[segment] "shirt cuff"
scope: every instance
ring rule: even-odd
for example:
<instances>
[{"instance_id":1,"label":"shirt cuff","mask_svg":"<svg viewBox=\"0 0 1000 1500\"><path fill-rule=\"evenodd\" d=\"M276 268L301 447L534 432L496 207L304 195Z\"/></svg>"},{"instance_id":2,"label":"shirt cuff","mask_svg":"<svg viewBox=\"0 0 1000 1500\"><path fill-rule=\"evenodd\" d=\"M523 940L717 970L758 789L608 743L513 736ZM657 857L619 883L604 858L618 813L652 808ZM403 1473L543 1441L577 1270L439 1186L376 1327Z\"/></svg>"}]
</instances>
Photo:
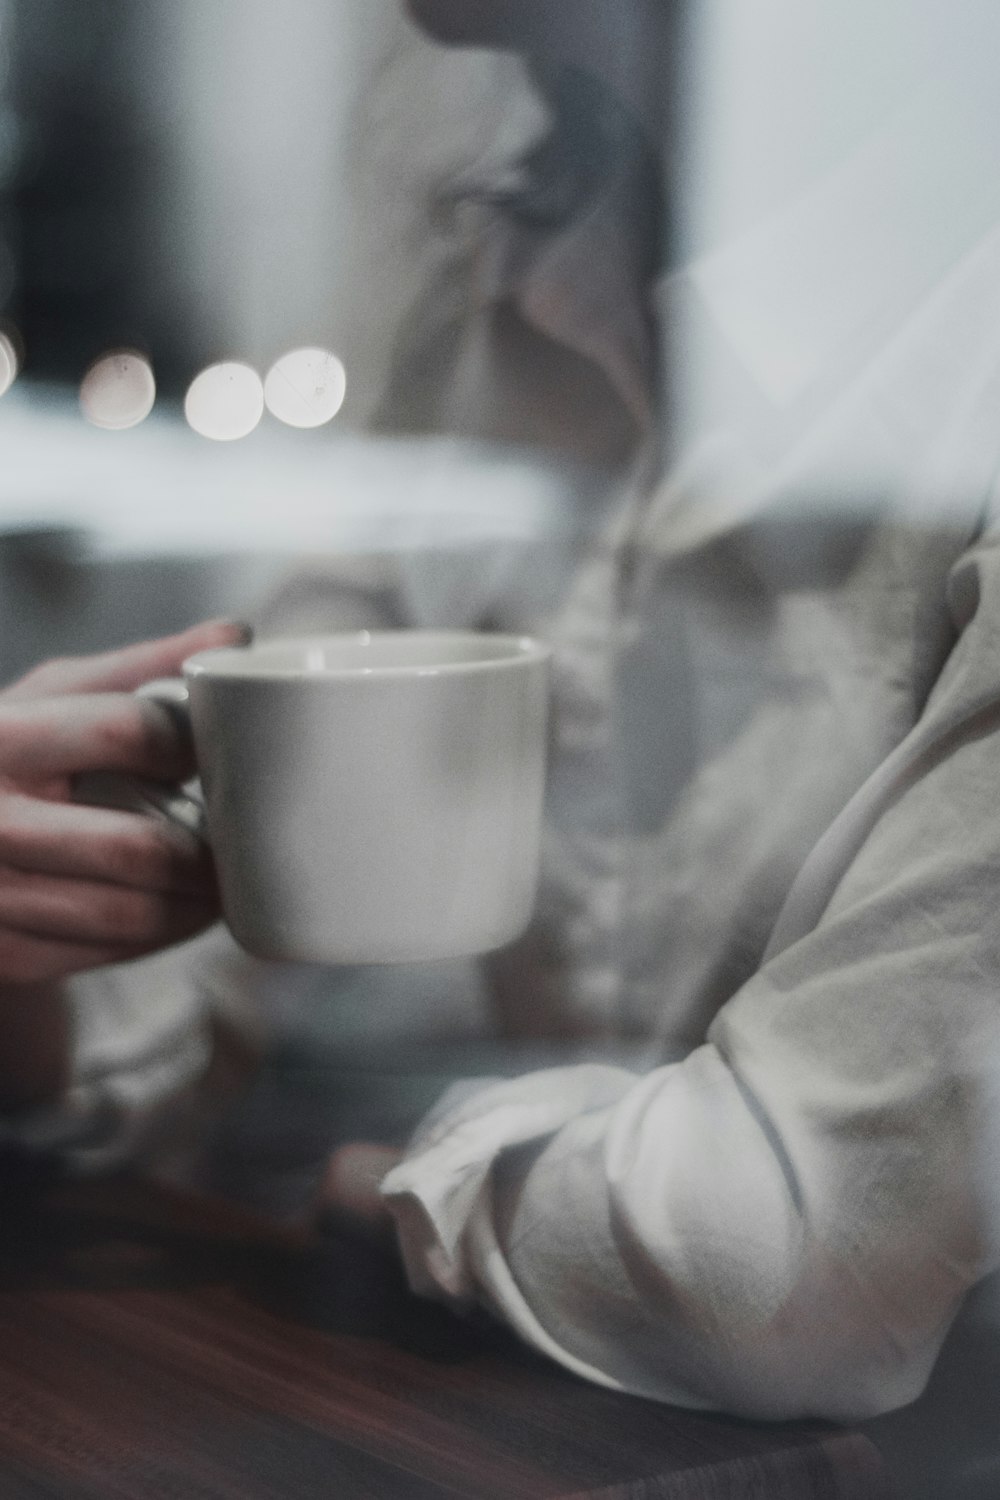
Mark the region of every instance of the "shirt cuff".
<instances>
[{"instance_id":1,"label":"shirt cuff","mask_svg":"<svg viewBox=\"0 0 1000 1500\"><path fill-rule=\"evenodd\" d=\"M466 1083L454 1086L419 1126L402 1161L385 1178L380 1189L396 1222L402 1256L410 1285L415 1292L467 1306L477 1300L476 1256L466 1234L489 1195L489 1178L494 1162L506 1151L545 1140L574 1118L617 1102L636 1079L621 1068L593 1065L541 1071L518 1079L477 1086Z\"/></svg>"}]
</instances>

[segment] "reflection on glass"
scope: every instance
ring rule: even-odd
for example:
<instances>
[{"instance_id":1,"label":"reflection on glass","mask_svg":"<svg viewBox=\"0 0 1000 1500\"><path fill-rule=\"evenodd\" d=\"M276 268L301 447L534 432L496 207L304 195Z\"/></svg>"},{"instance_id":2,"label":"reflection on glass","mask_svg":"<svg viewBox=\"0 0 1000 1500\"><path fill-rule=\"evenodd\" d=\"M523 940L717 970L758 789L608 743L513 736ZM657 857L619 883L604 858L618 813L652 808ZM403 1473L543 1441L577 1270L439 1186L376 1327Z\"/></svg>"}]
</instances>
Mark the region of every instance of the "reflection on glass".
<instances>
[{"instance_id":1,"label":"reflection on glass","mask_svg":"<svg viewBox=\"0 0 1000 1500\"><path fill-rule=\"evenodd\" d=\"M80 405L85 417L92 425L109 430L123 430L136 426L148 416L155 402L156 385L150 362L142 355L133 351L119 350L102 356L90 366L81 384Z\"/></svg>"},{"instance_id":2,"label":"reflection on glass","mask_svg":"<svg viewBox=\"0 0 1000 1500\"><path fill-rule=\"evenodd\" d=\"M341 409L346 395L346 373L342 362L332 353L320 348L301 348L289 352L274 363L265 380L264 395L268 410L280 421L295 428L315 428L332 420Z\"/></svg>"},{"instance_id":3,"label":"reflection on glass","mask_svg":"<svg viewBox=\"0 0 1000 1500\"><path fill-rule=\"evenodd\" d=\"M264 412L264 393L260 377L250 366L237 362L225 362L208 367L197 376L188 389L184 407L186 419L195 432L217 441L231 441L245 437L257 427Z\"/></svg>"},{"instance_id":4,"label":"reflection on glass","mask_svg":"<svg viewBox=\"0 0 1000 1500\"><path fill-rule=\"evenodd\" d=\"M0 306L6 305L11 299L18 285L18 268L14 253L8 240L0 234Z\"/></svg>"}]
</instances>

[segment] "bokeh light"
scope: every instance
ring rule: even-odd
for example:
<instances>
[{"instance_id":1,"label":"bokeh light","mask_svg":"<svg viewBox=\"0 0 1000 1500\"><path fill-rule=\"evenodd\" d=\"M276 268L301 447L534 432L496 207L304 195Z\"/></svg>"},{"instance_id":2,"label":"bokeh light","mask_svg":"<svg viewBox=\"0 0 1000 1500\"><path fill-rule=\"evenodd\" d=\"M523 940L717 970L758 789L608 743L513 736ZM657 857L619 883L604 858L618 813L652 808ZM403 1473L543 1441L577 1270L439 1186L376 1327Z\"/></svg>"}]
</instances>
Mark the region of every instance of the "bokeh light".
<instances>
[{"instance_id":1,"label":"bokeh light","mask_svg":"<svg viewBox=\"0 0 1000 1500\"><path fill-rule=\"evenodd\" d=\"M150 363L142 354L127 350L117 350L100 357L87 370L80 387L80 405L85 417L92 425L107 430L120 431L136 426L148 416L155 402L156 384Z\"/></svg>"},{"instance_id":2,"label":"bokeh light","mask_svg":"<svg viewBox=\"0 0 1000 1500\"><path fill-rule=\"evenodd\" d=\"M195 432L217 441L231 441L245 437L257 427L264 412L264 394L260 375L248 365L237 362L225 362L208 367L193 380L186 395L184 407L186 419Z\"/></svg>"},{"instance_id":3,"label":"bokeh light","mask_svg":"<svg viewBox=\"0 0 1000 1500\"><path fill-rule=\"evenodd\" d=\"M17 351L13 341L7 334L0 332L0 398L8 391L17 377L19 366L19 361Z\"/></svg>"},{"instance_id":4,"label":"bokeh light","mask_svg":"<svg viewBox=\"0 0 1000 1500\"><path fill-rule=\"evenodd\" d=\"M332 353L321 348L310 347L293 350L278 359L267 374L264 386L264 395L268 410L281 422L297 428L314 428L331 421L341 409L346 395L346 373L342 362Z\"/></svg>"}]
</instances>

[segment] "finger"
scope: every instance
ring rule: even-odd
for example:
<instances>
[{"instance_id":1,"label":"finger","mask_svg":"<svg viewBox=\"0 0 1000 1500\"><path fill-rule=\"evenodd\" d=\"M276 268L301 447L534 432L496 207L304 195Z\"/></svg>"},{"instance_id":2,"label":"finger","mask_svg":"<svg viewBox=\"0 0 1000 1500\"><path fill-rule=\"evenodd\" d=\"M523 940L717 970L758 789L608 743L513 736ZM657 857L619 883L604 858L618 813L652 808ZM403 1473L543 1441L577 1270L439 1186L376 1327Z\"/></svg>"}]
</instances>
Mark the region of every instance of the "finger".
<instances>
[{"instance_id":1,"label":"finger","mask_svg":"<svg viewBox=\"0 0 1000 1500\"><path fill-rule=\"evenodd\" d=\"M0 984L37 984L62 979L90 969L127 962L145 956L150 950L145 947L132 949L119 945L69 942L12 930L0 930Z\"/></svg>"},{"instance_id":2,"label":"finger","mask_svg":"<svg viewBox=\"0 0 1000 1500\"><path fill-rule=\"evenodd\" d=\"M37 698L53 695L107 692L128 692L155 678L176 675L187 658L199 651L219 646L246 645L252 636L249 627L235 621L210 621L174 635L91 656L62 658L43 663L4 691L3 699Z\"/></svg>"},{"instance_id":3,"label":"finger","mask_svg":"<svg viewBox=\"0 0 1000 1500\"><path fill-rule=\"evenodd\" d=\"M58 777L89 771L121 771L166 781L183 779L194 771L193 750L187 735L181 732L173 715L157 703L130 694L111 693L8 701L0 696L0 775L37 786Z\"/></svg>"},{"instance_id":4,"label":"finger","mask_svg":"<svg viewBox=\"0 0 1000 1500\"><path fill-rule=\"evenodd\" d=\"M106 945L138 950L163 947L201 930L218 916L217 904L208 897L195 898L147 891L105 882L66 879L0 867L0 929L12 929L38 937L50 937L72 943Z\"/></svg>"},{"instance_id":5,"label":"finger","mask_svg":"<svg viewBox=\"0 0 1000 1500\"><path fill-rule=\"evenodd\" d=\"M43 801L23 795L11 794L0 799L0 863L25 871L64 877L104 881L143 890L213 898L216 889L214 868L209 850L188 831L168 821L117 810Z\"/></svg>"}]
</instances>

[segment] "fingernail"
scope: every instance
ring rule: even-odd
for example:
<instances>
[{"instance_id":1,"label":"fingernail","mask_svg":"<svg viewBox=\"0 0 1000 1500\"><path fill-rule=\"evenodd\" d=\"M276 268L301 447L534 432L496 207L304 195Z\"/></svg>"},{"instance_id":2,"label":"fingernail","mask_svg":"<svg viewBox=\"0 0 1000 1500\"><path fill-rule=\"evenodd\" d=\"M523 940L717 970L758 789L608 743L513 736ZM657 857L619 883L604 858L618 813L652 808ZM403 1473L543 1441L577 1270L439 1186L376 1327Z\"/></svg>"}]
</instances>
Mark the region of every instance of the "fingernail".
<instances>
[{"instance_id":1,"label":"fingernail","mask_svg":"<svg viewBox=\"0 0 1000 1500\"><path fill-rule=\"evenodd\" d=\"M236 645L248 645L253 641L254 633L252 625L243 621L237 621L226 618L206 622L207 628L226 630L230 632L236 632L237 637Z\"/></svg>"}]
</instances>

